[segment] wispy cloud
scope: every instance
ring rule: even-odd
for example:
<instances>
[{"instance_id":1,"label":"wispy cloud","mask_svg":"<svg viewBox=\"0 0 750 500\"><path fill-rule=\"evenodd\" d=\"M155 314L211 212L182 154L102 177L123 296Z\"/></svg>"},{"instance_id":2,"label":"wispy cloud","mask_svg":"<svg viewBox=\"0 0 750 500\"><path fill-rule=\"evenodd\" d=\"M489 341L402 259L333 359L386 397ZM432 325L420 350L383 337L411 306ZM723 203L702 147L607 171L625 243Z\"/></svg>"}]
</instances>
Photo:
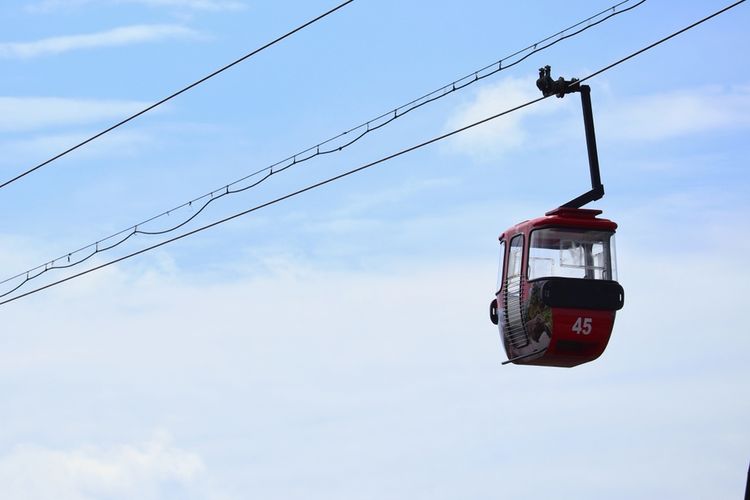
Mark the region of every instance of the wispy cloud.
<instances>
[{"instance_id":1,"label":"wispy cloud","mask_svg":"<svg viewBox=\"0 0 750 500\"><path fill-rule=\"evenodd\" d=\"M715 85L640 96L633 96L608 103L598 99L594 106L597 136L602 140L639 141L653 142L721 130L742 129L750 126L750 85L724 86ZM451 149L480 159L495 158L527 146L533 137L534 146L548 145L567 137L580 137L581 122L580 110L571 108L571 104L578 100L574 97L548 105L542 103L515 112L460 135L451 142ZM533 81L507 79L496 85L487 87L479 91L473 100L459 107L447 123L446 129L457 128L538 97ZM551 123L546 120L529 121L538 116L562 111L554 130L550 130Z\"/></svg>"},{"instance_id":2,"label":"wispy cloud","mask_svg":"<svg viewBox=\"0 0 750 500\"><path fill-rule=\"evenodd\" d=\"M122 445L109 448L99 447L85 447L69 450L60 450L28 445L19 446L9 453L0 458L0 480L4 485L5 494L10 498L79 500L86 498L155 498L158 491L179 490L193 484L205 471L205 466L197 454L174 447L166 434L160 433L147 442L130 445Z\"/></svg>"},{"instance_id":3,"label":"wispy cloud","mask_svg":"<svg viewBox=\"0 0 750 500\"><path fill-rule=\"evenodd\" d=\"M45 13L64 8L71 8L94 4L110 5L125 4L140 4L148 7L161 8L169 8L185 10L206 11L234 11L246 8L245 3L237 0L45 0L31 5L27 9L31 12Z\"/></svg>"},{"instance_id":4,"label":"wispy cloud","mask_svg":"<svg viewBox=\"0 0 750 500\"><path fill-rule=\"evenodd\" d=\"M89 137L92 132L91 127L100 124L109 125L144 108L148 103L138 101L116 100L77 99L50 97L0 97L0 131L3 135L0 145L0 149L6 153L0 159L0 168L11 165L17 168L20 163L30 162L41 157L56 154ZM153 142L153 136L139 131L128 130L102 138L80 152L84 158L99 157L106 155L127 155Z\"/></svg>"},{"instance_id":5,"label":"wispy cloud","mask_svg":"<svg viewBox=\"0 0 750 500\"><path fill-rule=\"evenodd\" d=\"M727 87L714 86L669 92L628 99L597 116L597 126L601 126L603 136L628 140L639 140L654 141L719 130L750 126L750 84L745 86Z\"/></svg>"},{"instance_id":6,"label":"wispy cloud","mask_svg":"<svg viewBox=\"0 0 750 500\"><path fill-rule=\"evenodd\" d=\"M480 159L499 156L524 146L529 140L523 125L528 118L535 115L552 112L562 108L546 106L542 103L537 105L524 108L461 134L451 141L451 145L454 150L474 156ZM466 125L540 97L533 80L508 78L496 84L485 87L478 91L473 100L459 107L452 117L447 121L446 129L452 130Z\"/></svg>"},{"instance_id":7,"label":"wispy cloud","mask_svg":"<svg viewBox=\"0 0 750 500\"><path fill-rule=\"evenodd\" d=\"M0 141L0 149L4 154L0 159L0 170L10 166L11 171L4 171L5 175L25 165L57 154L86 139L91 136L91 130L78 130L77 132L45 134L16 140ZM131 157L142 153L148 147L153 147L157 140L154 135L146 132L126 130L115 134L109 134L79 150L76 155L79 160L91 159Z\"/></svg>"},{"instance_id":8,"label":"wispy cloud","mask_svg":"<svg viewBox=\"0 0 750 500\"><path fill-rule=\"evenodd\" d=\"M422 193L437 190L442 190L449 189L459 182L455 179L443 178L431 178L423 180L408 182L401 185L380 190L375 190L369 194L359 193L355 196L350 196L342 209L338 211L338 215L344 216L348 215L365 213L379 208L397 205Z\"/></svg>"},{"instance_id":9,"label":"wispy cloud","mask_svg":"<svg viewBox=\"0 0 750 500\"><path fill-rule=\"evenodd\" d=\"M426 253L392 263L388 270L324 271L315 263L278 262L272 274L250 278L236 271L229 281L198 278L185 269L145 272L154 262L147 255L136 265L113 267L4 309L6 345L0 352L0 369L6 382L4 426L11 448L1 479L7 498L70 498L62 495L80 486L64 475L71 458L79 459L89 489L77 498L205 498L188 484L221 469L221 484L233 491L252 492L259 498L332 498L355 497L373 470L404 498L413 498L434 483L434 471L446 466L456 471L441 488L458 498L470 483L474 497L507 477L513 497L523 498L529 483L510 480L540 465L539 447L526 447L528 435L503 431L520 425L539 430L546 444L543 467L554 471L555 482L539 484L540 497L600 498L626 491L628 497L647 497L660 485L675 485L668 497L690 498L685 489L707 488L717 497L731 497L732 477L747 448L747 398L736 398L749 371L740 360L749 343L743 329L743 267L746 255L734 238L723 249L677 255L634 244L621 254L622 272L630 298L616 322L611 345L602 359L569 372L497 367L503 356L498 333L489 323L485 309L491 294L495 259L435 261ZM195 445L191 449L163 443L59 449L58 442L111 441L153 422L176 421ZM694 331L694 310L712 310L712 332L717 344L735 347L721 352L721 362L695 371L705 356L705 335ZM596 461L597 484L583 492L574 478L576 464ZM52 429L53 444L37 441L42 448L12 447L30 429ZM140 478L138 489L128 490L92 472L91 461L118 477ZM195 450L205 449L212 468L174 466ZM171 481L186 489L148 496L150 487ZM721 294L680 294L681 289L708 290L721 275ZM440 225L439 234L454 238L462 217ZM710 440L717 452L699 457L689 451ZM632 468L645 480L636 484L621 473ZM684 487L685 470L702 480ZM657 470L642 457L653 455L658 445ZM124 450L154 466L136 466ZM685 231L684 236L706 232L703 224ZM383 234L370 234L367 243L377 245ZM675 312L669 324L660 321L665 311ZM629 239L644 227L630 224ZM708 269L708 273L685 273L685 269ZM550 427L551 412L562 423ZM248 266L248 258L227 265ZM697 474L708 467L712 477Z\"/></svg>"},{"instance_id":10,"label":"wispy cloud","mask_svg":"<svg viewBox=\"0 0 750 500\"><path fill-rule=\"evenodd\" d=\"M168 39L196 37L197 32L186 27L178 25L156 25L134 25L121 27L102 32L54 37L28 42L0 42L0 58L17 58L24 59L57 54L78 50L106 47L120 46L157 41Z\"/></svg>"},{"instance_id":11,"label":"wispy cloud","mask_svg":"<svg viewBox=\"0 0 750 500\"><path fill-rule=\"evenodd\" d=\"M117 119L126 116L146 107L149 103L139 101L115 100L78 99L51 97L0 97L0 132L22 132L64 126L79 125Z\"/></svg>"}]
</instances>

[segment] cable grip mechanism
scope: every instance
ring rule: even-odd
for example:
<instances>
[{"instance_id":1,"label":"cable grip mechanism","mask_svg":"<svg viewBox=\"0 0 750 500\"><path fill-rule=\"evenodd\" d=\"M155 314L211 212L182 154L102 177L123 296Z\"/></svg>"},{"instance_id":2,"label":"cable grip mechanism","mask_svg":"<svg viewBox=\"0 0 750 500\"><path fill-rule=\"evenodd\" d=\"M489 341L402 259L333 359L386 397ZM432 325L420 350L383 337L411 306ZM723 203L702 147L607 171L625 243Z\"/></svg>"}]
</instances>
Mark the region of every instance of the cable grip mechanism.
<instances>
[{"instance_id":1,"label":"cable grip mechanism","mask_svg":"<svg viewBox=\"0 0 750 500\"><path fill-rule=\"evenodd\" d=\"M539 69L539 77L536 82L537 87L543 94L545 97L555 94L558 98L562 98L567 94L581 91L581 86L578 79L574 78L567 80L560 76L557 80L553 80L551 76L551 68L548 64L544 67Z\"/></svg>"}]
</instances>

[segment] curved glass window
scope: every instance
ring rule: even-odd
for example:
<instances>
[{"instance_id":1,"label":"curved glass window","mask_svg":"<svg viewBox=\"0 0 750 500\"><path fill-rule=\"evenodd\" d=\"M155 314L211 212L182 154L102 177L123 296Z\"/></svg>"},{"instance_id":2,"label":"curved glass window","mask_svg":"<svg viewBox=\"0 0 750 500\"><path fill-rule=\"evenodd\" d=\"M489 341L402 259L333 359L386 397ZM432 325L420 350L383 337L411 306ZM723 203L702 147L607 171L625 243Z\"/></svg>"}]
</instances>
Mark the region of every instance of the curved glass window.
<instances>
[{"instance_id":1,"label":"curved glass window","mask_svg":"<svg viewBox=\"0 0 750 500\"><path fill-rule=\"evenodd\" d=\"M546 277L563 277L583 279L617 280L614 247L614 233L608 231L562 228L544 228L532 232L529 252L528 275L529 280Z\"/></svg>"},{"instance_id":2,"label":"curved glass window","mask_svg":"<svg viewBox=\"0 0 750 500\"><path fill-rule=\"evenodd\" d=\"M507 278L512 278L521 275L523 247L523 235L520 234L515 236L511 239L508 258Z\"/></svg>"}]
</instances>

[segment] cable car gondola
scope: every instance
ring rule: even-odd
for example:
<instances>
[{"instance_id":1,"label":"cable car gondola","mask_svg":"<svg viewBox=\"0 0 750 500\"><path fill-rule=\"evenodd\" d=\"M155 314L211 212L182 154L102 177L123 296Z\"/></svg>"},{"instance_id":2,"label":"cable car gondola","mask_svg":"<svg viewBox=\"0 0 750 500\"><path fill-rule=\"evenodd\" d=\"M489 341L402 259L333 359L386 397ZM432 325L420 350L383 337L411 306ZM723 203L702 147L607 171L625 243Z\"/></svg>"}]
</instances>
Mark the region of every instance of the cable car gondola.
<instances>
[{"instance_id":1,"label":"cable car gondola","mask_svg":"<svg viewBox=\"0 0 750 500\"><path fill-rule=\"evenodd\" d=\"M519 223L499 235L501 253L497 291L490 305L490 318L499 328L509 363L519 364L570 367L594 360L604 352L611 334L616 312L624 306L624 290L617 281L614 236L617 224L610 220L598 217L602 211L580 208L585 204L603 197L604 189L600 179L589 87L579 84L577 80L550 79L550 66L541 69L537 85L545 95L556 94L559 98L570 92L581 92L592 186L591 190L541 217Z\"/></svg>"}]
</instances>

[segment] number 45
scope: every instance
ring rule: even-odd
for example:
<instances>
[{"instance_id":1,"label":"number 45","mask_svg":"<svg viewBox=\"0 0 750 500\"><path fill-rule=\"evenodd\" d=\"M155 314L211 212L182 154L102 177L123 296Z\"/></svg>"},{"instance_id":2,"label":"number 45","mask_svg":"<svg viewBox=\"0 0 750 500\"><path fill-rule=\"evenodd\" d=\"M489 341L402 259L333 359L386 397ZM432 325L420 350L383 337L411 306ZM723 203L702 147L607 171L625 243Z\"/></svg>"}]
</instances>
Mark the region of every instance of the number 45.
<instances>
[{"instance_id":1,"label":"number 45","mask_svg":"<svg viewBox=\"0 0 750 500\"><path fill-rule=\"evenodd\" d=\"M588 318L578 317L573 325L571 330L577 334L581 334L586 335L590 334L592 330L592 318L586 317Z\"/></svg>"}]
</instances>

